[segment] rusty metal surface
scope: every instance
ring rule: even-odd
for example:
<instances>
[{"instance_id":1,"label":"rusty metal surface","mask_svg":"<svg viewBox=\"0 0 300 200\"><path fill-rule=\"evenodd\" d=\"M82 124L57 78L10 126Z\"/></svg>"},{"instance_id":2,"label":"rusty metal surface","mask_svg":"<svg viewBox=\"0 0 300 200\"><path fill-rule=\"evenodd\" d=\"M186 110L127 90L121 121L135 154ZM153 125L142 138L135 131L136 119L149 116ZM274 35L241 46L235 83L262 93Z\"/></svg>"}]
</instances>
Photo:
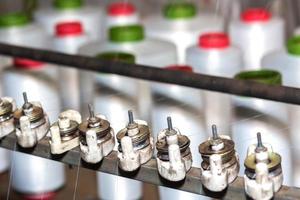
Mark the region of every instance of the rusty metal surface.
<instances>
[{"instance_id":1,"label":"rusty metal surface","mask_svg":"<svg viewBox=\"0 0 300 200\"><path fill-rule=\"evenodd\" d=\"M185 180L179 183L170 183L165 181L159 176L156 165L156 160L152 159L141 167L136 173L126 174L119 169L118 166L117 152L113 152L106 157L104 159L101 163L94 165L88 164L83 161L78 162L80 159L80 153L78 147L60 156L51 155L48 141L45 139L39 142L37 146L33 149L24 149L16 145L16 136L12 134L0 141L0 147L25 153L65 163L74 166L78 166L93 170L121 176L137 180L156 185L160 185L207 196L216 198L229 199L247 199L244 192L244 187L243 178L239 177L231 184L226 191L219 193L212 193L203 189L199 178L201 173L199 168L193 168L189 171ZM276 195L275 200L282 200L287 199L292 200L300 199L300 188L290 187L283 186L281 190Z\"/></svg>"}]
</instances>

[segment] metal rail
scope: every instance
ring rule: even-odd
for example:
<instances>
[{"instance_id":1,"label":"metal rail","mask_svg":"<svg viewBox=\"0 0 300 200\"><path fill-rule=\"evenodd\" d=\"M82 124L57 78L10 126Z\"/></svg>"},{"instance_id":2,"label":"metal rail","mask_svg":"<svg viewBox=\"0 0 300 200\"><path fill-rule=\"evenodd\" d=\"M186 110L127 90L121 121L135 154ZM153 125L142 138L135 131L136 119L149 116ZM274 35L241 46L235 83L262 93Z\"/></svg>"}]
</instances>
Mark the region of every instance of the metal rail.
<instances>
[{"instance_id":1,"label":"metal rail","mask_svg":"<svg viewBox=\"0 0 300 200\"><path fill-rule=\"evenodd\" d=\"M274 86L248 81L238 80L212 76L186 72L171 71L143 65L130 64L104 60L83 56L77 56L54 52L53 51L41 50L10 45L0 43L0 54L16 57L21 57L52 63L68 66L83 70L88 70L98 72L116 74L140 79L175 84L195 88L214 91L231 94L258 98L300 105L300 89L288 87Z\"/></svg>"},{"instance_id":2,"label":"metal rail","mask_svg":"<svg viewBox=\"0 0 300 200\"><path fill-rule=\"evenodd\" d=\"M127 175L118 168L118 163L117 152L114 151L104 158L101 163L94 165L86 163L80 159L80 151L78 147L64 154L58 156L50 154L50 146L47 138L40 141L35 148L29 149L24 149L17 145L15 134L11 134L0 141L0 147L37 156L71 165L78 166L89 169L125 177L149 183L161 186L164 186L180 190L216 198L232 200L236 199L241 200L247 199L247 198L244 192L244 185L243 178L239 177L230 185L226 191L219 193L213 193L206 190L201 186L200 177L201 172L199 168L192 168L188 173L185 180L176 184L164 181L159 175L156 164L156 160L152 159L141 167L138 172ZM300 200L300 188L283 186L273 199L278 200Z\"/></svg>"}]
</instances>

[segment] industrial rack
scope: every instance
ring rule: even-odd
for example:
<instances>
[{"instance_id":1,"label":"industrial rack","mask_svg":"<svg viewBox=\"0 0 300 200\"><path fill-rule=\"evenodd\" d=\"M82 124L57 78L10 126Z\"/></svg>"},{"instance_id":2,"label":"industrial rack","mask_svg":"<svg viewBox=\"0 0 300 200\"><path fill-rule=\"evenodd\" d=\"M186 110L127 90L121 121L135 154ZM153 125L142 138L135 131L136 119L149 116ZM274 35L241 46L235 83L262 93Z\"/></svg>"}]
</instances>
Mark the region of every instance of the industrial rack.
<instances>
[{"instance_id":1,"label":"industrial rack","mask_svg":"<svg viewBox=\"0 0 300 200\"><path fill-rule=\"evenodd\" d=\"M300 89L288 87L267 85L249 81L245 81L184 72L171 71L147 66L115 62L82 56L76 56L45 50L41 50L4 44L0 44L0 54L8 56L20 57L67 66L79 69L105 73L109 73L147 80L175 84L195 88L237 95L266 99L281 102L300 105ZM244 182L242 177L238 177L234 182L230 184L227 190L220 193L213 193L206 190L201 186L200 177L201 172L199 168L193 168L188 172L185 180L179 183L170 183L163 180L158 174L156 164L156 160L152 159L141 167L136 173L130 174L124 174L118 167L118 162L117 153L113 152L103 159L101 163L94 165L88 164L81 160L79 148L76 148L66 153L59 156L55 156L50 153L50 147L46 137L34 148L29 150L21 148L17 144L15 135L11 134L0 141L0 147L33 155L65 163L71 165L77 166L125 177L157 185L160 185L215 198L230 199L248 199L244 191ZM273 199L300 199L300 188L283 186Z\"/></svg>"}]
</instances>

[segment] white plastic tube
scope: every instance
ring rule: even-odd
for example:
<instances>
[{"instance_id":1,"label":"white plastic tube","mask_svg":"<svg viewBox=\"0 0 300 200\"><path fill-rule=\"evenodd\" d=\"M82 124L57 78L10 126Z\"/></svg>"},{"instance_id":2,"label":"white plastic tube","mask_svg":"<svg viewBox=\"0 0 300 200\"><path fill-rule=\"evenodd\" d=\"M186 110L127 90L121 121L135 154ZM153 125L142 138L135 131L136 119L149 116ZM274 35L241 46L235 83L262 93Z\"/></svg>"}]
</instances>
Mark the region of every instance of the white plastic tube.
<instances>
[{"instance_id":1,"label":"white plastic tube","mask_svg":"<svg viewBox=\"0 0 300 200\"><path fill-rule=\"evenodd\" d=\"M80 22L69 22L61 23L57 24L55 36L53 40L53 47L55 51L71 54L76 54L79 48L79 47L83 45L91 40L89 36L84 32L83 27ZM58 68L59 74L58 72L59 93L61 100L63 110L68 109L79 109L80 107L79 78L78 71L79 70L65 67Z\"/></svg>"},{"instance_id":2,"label":"white plastic tube","mask_svg":"<svg viewBox=\"0 0 300 200\"><path fill-rule=\"evenodd\" d=\"M253 8L255 9L249 9L245 11L241 14L240 18L232 21L229 26L229 32L233 45L237 46L243 51L244 61L244 69L257 69L261 68L261 60L263 56L273 51L281 49L284 45L285 41L285 35L284 22L281 18L273 16L267 10L263 9Z\"/></svg>"},{"instance_id":3,"label":"white plastic tube","mask_svg":"<svg viewBox=\"0 0 300 200\"><path fill-rule=\"evenodd\" d=\"M108 29L114 26L120 26L137 24L140 22L139 17L139 15L134 5L129 2L125 2L119 1L121 2L117 2L109 4L106 11L105 22L105 34L107 34Z\"/></svg>"},{"instance_id":4,"label":"white plastic tube","mask_svg":"<svg viewBox=\"0 0 300 200\"><path fill-rule=\"evenodd\" d=\"M231 45L229 38L227 35L221 32L215 32L213 33L207 33L200 36L199 40L198 45L192 47L187 50L187 63L194 68L195 72L209 75L225 77L232 78L235 74L241 70L242 62L243 64L241 51L237 48ZM202 93L204 96L204 104L203 108L205 112L206 124L206 129L208 133L212 124L216 124L221 133L227 135L231 134L231 121L232 117L231 96L225 94L214 92L210 92L206 91Z\"/></svg>"},{"instance_id":5,"label":"white plastic tube","mask_svg":"<svg viewBox=\"0 0 300 200\"><path fill-rule=\"evenodd\" d=\"M84 6L82 0L66 1L68 0L55 0L53 6L49 8L43 8L39 9L34 13L34 17L35 21L45 29L49 35L55 35L55 27L58 23L65 22L74 21L78 21L82 23L86 32L90 35L93 40L96 40L102 38L103 28L103 11L100 6L98 8L90 6Z\"/></svg>"},{"instance_id":6,"label":"white plastic tube","mask_svg":"<svg viewBox=\"0 0 300 200\"><path fill-rule=\"evenodd\" d=\"M146 17L143 22L145 26L147 35L151 37L171 42L176 45L178 57L178 64L185 64L186 54L186 49L191 46L195 44L199 35L205 32L218 31L223 31L224 27L224 23L221 17L216 14L209 13L205 12L197 12L195 5L188 3L177 3L173 2L173 3L168 4L164 7L163 12L159 15L156 14L151 16Z\"/></svg>"}]
</instances>

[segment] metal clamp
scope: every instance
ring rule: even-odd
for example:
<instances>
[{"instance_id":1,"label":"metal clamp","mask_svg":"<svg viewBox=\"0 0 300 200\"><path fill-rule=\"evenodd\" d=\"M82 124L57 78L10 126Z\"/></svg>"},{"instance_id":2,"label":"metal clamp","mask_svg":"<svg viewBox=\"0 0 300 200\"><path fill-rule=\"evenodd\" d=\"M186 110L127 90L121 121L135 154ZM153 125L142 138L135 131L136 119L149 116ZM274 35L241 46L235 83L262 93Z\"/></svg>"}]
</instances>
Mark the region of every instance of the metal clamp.
<instances>
[{"instance_id":1,"label":"metal clamp","mask_svg":"<svg viewBox=\"0 0 300 200\"><path fill-rule=\"evenodd\" d=\"M0 98L0 139L4 137L13 132L14 132L15 128L13 114L16 109L16 105L15 100L9 97L2 97L4 98Z\"/></svg>"},{"instance_id":2,"label":"metal clamp","mask_svg":"<svg viewBox=\"0 0 300 200\"><path fill-rule=\"evenodd\" d=\"M16 133L18 144L24 148L30 148L35 146L39 140L40 140L46 135L49 130L50 126L49 119L47 115L44 111L40 102L29 102L27 98L27 95L24 91L23 95L24 101L22 108L18 109L14 112L14 117L16 124Z\"/></svg>"},{"instance_id":3,"label":"metal clamp","mask_svg":"<svg viewBox=\"0 0 300 200\"><path fill-rule=\"evenodd\" d=\"M267 200L273 198L274 194L280 189L283 183L283 175L281 165L281 156L273 151L272 146L268 144L263 144L261 138L261 134L257 132L257 139L258 141L256 146L256 144L249 146L247 153L247 157L244 163L246 169L245 170L244 180L246 193L252 198L258 200Z\"/></svg>"},{"instance_id":4,"label":"metal clamp","mask_svg":"<svg viewBox=\"0 0 300 200\"><path fill-rule=\"evenodd\" d=\"M119 164L120 168L125 171L134 171L142 165L150 160L153 154L153 138L151 135L147 122L140 120L134 120L132 111L128 111L129 121L127 127L119 131L117 135L117 139L119 144L118 148L118 152Z\"/></svg>"},{"instance_id":5,"label":"metal clamp","mask_svg":"<svg viewBox=\"0 0 300 200\"><path fill-rule=\"evenodd\" d=\"M99 162L113 150L115 144L114 133L113 129L111 128L110 124L103 115L95 115L92 107L89 103L89 108L90 114L89 118L85 121L82 122L79 126L79 134L81 154L82 159L86 162L94 164Z\"/></svg>"},{"instance_id":6,"label":"metal clamp","mask_svg":"<svg viewBox=\"0 0 300 200\"><path fill-rule=\"evenodd\" d=\"M68 110L61 113L60 114L57 122L52 125L50 129L51 136L51 140L49 140L50 145L52 154L61 154L66 152L78 146L79 146L79 131L78 127L81 122L81 117L80 113L74 110Z\"/></svg>"},{"instance_id":7,"label":"metal clamp","mask_svg":"<svg viewBox=\"0 0 300 200\"><path fill-rule=\"evenodd\" d=\"M190 141L187 136L182 135L177 128L173 128L171 118L169 117L167 118L168 124L168 128L161 131L158 135L158 139L156 145L157 151L157 161L158 171L161 176L166 179L170 181L182 181L185 177L187 172L191 169L192 163L192 155L189 147Z\"/></svg>"},{"instance_id":8,"label":"metal clamp","mask_svg":"<svg viewBox=\"0 0 300 200\"><path fill-rule=\"evenodd\" d=\"M217 135L217 129L216 125L213 125L212 128L213 137L204 142L199 145L199 151L202 157L203 161L201 164L202 173L201 178L202 183L208 190L216 192L221 192L227 188L228 184L234 181L238 175L239 169L239 159L237 154L234 148L235 144L234 143L229 136L223 135Z\"/></svg>"}]
</instances>

